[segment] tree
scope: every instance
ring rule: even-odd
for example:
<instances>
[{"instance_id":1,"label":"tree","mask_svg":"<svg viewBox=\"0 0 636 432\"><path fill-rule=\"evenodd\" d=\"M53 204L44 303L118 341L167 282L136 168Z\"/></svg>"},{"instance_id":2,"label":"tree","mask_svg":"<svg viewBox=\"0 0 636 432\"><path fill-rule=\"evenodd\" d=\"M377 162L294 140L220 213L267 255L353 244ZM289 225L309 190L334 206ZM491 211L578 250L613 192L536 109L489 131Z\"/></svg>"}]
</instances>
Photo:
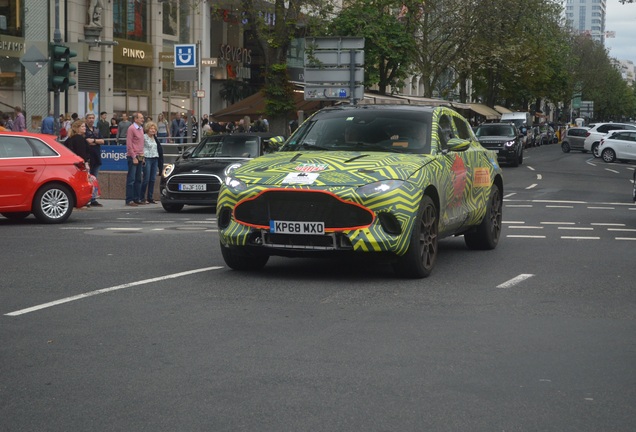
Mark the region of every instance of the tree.
<instances>
[{"instance_id":1,"label":"tree","mask_svg":"<svg viewBox=\"0 0 636 432\"><path fill-rule=\"evenodd\" d=\"M386 94L388 87L397 88L407 75L412 58L412 31L407 23L399 18L399 13L403 4L401 0L354 0L347 3L332 21L328 28L328 34L335 36L356 36L365 38L365 88L377 85L379 94Z\"/></svg>"}]
</instances>

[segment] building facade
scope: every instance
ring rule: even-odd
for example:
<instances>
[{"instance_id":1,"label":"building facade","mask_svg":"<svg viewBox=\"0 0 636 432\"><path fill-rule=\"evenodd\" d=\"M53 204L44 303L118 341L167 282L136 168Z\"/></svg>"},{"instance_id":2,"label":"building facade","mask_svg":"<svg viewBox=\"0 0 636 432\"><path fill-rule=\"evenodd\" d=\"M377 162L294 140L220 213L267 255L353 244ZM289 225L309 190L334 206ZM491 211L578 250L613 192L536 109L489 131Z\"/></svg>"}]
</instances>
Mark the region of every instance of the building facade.
<instances>
[{"instance_id":1,"label":"building facade","mask_svg":"<svg viewBox=\"0 0 636 432\"><path fill-rule=\"evenodd\" d=\"M592 39L605 45L606 0L565 0L565 17L568 24L573 30L582 34L589 35Z\"/></svg>"},{"instance_id":2,"label":"building facade","mask_svg":"<svg viewBox=\"0 0 636 432\"><path fill-rule=\"evenodd\" d=\"M170 119L177 113L191 114L197 118L225 107L227 102L219 92L231 82L256 82L259 74L252 71L259 66L259 59L244 42L247 38L238 8L238 1L224 1L221 7L217 1L183 0L59 0L59 10L55 9L56 0L0 0L0 111L12 112L17 105L26 113L28 130L38 131L41 121L54 106L54 94L48 91L48 47L58 28L63 43L78 54L72 59L78 70L72 75L77 83L59 96L61 114L107 112L110 118L139 111L155 119L160 112ZM195 70L177 70L174 66L174 46L193 43L197 49L197 60L207 60Z\"/></svg>"}]
</instances>

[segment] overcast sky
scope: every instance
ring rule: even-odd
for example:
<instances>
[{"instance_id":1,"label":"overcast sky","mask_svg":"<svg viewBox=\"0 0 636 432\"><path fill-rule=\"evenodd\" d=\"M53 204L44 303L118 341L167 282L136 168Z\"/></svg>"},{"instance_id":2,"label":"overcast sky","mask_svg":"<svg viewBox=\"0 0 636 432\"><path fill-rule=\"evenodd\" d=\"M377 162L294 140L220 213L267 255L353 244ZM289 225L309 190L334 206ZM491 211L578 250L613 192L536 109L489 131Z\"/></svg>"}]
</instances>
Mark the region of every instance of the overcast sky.
<instances>
[{"instance_id":1,"label":"overcast sky","mask_svg":"<svg viewBox=\"0 0 636 432\"><path fill-rule=\"evenodd\" d=\"M630 60L636 63L636 3L626 4L622 5L618 0L607 0L606 7L606 31L613 31L617 34L615 38L605 38L605 44L609 51L609 56L624 60Z\"/></svg>"}]
</instances>

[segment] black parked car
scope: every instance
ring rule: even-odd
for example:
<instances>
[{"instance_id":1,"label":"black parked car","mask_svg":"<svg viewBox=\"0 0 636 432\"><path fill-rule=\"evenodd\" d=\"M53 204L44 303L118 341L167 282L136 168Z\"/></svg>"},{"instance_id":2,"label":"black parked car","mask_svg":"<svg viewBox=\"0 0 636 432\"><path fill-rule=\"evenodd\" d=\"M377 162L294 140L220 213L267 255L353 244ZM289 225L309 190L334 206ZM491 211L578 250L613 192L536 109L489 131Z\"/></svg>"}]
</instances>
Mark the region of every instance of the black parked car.
<instances>
[{"instance_id":1,"label":"black parked car","mask_svg":"<svg viewBox=\"0 0 636 432\"><path fill-rule=\"evenodd\" d=\"M160 187L161 203L164 209L169 212L178 212L183 209L184 205L215 206L217 202L218 194L221 185L224 181L227 173L237 163L276 151L282 145L283 137L267 133L239 133L207 136L195 147L187 150L175 163L166 165L162 172Z\"/></svg>"},{"instance_id":2,"label":"black parked car","mask_svg":"<svg viewBox=\"0 0 636 432\"><path fill-rule=\"evenodd\" d=\"M520 165L523 161L523 150L522 135L514 125L510 123L486 123L479 126L475 132L480 144L484 147L497 153L498 161L506 163L516 167Z\"/></svg>"}]
</instances>

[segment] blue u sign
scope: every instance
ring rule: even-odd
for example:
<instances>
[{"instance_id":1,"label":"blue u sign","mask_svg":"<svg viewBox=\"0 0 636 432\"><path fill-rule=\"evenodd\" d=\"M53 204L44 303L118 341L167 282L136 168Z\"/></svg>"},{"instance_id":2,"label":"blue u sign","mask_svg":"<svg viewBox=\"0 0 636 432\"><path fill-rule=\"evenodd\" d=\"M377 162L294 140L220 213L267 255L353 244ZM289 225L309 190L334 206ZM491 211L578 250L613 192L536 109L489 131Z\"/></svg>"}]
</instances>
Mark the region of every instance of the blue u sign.
<instances>
[{"instance_id":1,"label":"blue u sign","mask_svg":"<svg viewBox=\"0 0 636 432\"><path fill-rule=\"evenodd\" d=\"M175 68L192 68L196 67L196 44L181 44L174 46L174 64Z\"/></svg>"}]
</instances>

